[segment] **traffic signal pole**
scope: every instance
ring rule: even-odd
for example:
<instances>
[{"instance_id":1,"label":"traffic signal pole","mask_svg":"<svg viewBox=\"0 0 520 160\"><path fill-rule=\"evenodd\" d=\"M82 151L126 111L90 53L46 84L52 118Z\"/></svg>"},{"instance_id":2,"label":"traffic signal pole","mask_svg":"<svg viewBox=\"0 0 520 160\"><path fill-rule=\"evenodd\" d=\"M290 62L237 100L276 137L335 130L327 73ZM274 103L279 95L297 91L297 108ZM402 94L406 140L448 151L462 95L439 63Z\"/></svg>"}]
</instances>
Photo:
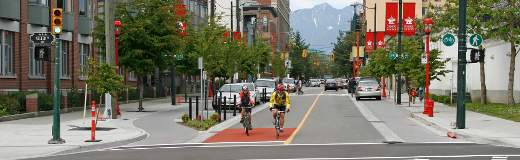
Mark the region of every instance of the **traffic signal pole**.
<instances>
[{"instance_id":1,"label":"traffic signal pole","mask_svg":"<svg viewBox=\"0 0 520 160\"><path fill-rule=\"evenodd\" d=\"M402 44L401 40L402 30L402 0L399 0L399 13L398 18L399 16L398 25L398 56L397 56L399 68L398 71L398 80L397 85L398 83L397 92L397 105L401 105L401 90L402 86L401 81L402 81L401 76L401 68L400 70L401 65L402 61L401 63Z\"/></svg>"},{"instance_id":2,"label":"traffic signal pole","mask_svg":"<svg viewBox=\"0 0 520 160\"><path fill-rule=\"evenodd\" d=\"M61 139L60 134L60 82L59 76L60 70L60 57L59 48L61 45L61 41L59 38L59 34L56 34L55 53L55 57L54 62L55 66L54 81L54 93L53 118L53 123L52 130L53 138L47 142L49 143L47 144L60 144L65 143L65 140Z\"/></svg>"},{"instance_id":3,"label":"traffic signal pole","mask_svg":"<svg viewBox=\"0 0 520 160\"><path fill-rule=\"evenodd\" d=\"M466 43L466 9L467 5L466 0L459 0L459 25L458 40L459 38L458 47L458 60L457 83L457 96L457 110L456 125L458 129L465 129L465 109L466 81L466 77L465 73L466 69L466 54L467 50Z\"/></svg>"}]
</instances>

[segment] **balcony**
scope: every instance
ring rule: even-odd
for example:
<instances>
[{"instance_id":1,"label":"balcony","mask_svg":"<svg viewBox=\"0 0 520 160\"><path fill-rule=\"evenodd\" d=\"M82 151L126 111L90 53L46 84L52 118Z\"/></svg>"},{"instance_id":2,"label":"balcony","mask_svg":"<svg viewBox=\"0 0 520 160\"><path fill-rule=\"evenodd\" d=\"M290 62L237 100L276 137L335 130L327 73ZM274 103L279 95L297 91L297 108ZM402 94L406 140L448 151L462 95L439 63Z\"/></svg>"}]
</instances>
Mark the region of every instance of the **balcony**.
<instances>
[{"instance_id":1,"label":"balcony","mask_svg":"<svg viewBox=\"0 0 520 160\"><path fill-rule=\"evenodd\" d=\"M0 18L10 19L15 20L20 20L20 0L1 0L0 3Z\"/></svg>"},{"instance_id":2,"label":"balcony","mask_svg":"<svg viewBox=\"0 0 520 160\"><path fill-rule=\"evenodd\" d=\"M49 18L49 13L50 11L48 6L40 5L36 5L30 4L29 3L27 12L28 18L28 23L32 24L45 26L49 26L50 16Z\"/></svg>"},{"instance_id":3,"label":"balcony","mask_svg":"<svg viewBox=\"0 0 520 160\"><path fill-rule=\"evenodd\" d=\"M78 19L78 34L87 35L91 33L91 29L93 29L93 20L92 20L87 17L83 16L79 16Z\"/></svg>"},{"instance_id":4,"label":"balcony","mask_svg":"<svg viewBox=\"0 0 520 160\"><path fill-rule=\"evenodd\" d=\"M63 24L62 26L64 31L73 31L74 29L74 14L72 13L63 13L62 20L63 18Z\"/></svg>"}]
</instances>

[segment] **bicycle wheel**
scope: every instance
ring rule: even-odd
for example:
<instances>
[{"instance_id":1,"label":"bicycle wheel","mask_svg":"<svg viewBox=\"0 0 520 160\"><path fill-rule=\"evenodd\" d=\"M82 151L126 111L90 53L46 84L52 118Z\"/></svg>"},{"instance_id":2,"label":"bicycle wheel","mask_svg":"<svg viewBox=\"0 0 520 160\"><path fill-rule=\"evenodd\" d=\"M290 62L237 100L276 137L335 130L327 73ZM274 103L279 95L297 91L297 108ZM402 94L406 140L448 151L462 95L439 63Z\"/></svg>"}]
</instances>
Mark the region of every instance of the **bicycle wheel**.
<instances>
[{"instance_id":1,"label":"bicycle wheel","mask_svg":"<svg viewBox=\"0 0 520 160\"><path fill-rule=\"evenodd\" d=\"M277 117L276 126L275 125L276 131L276 138L278 139L280 131L280 121L279 117Z\"/></svg>"},{"instance_id":2,"label":"bicycle wheel","mask_svg":"<svg viewBox=\"0 0 520 160\"><path fill-rule=\"evenodd\" d=\"M250 123L249 125L250 121L249 123L249 118L250 117L246 116L244 118L244 122L245 126L244 124L245 133L246 133L248 137L249 135L248 130L249 132L249 127Z\"/></svg>"}]
</instances>

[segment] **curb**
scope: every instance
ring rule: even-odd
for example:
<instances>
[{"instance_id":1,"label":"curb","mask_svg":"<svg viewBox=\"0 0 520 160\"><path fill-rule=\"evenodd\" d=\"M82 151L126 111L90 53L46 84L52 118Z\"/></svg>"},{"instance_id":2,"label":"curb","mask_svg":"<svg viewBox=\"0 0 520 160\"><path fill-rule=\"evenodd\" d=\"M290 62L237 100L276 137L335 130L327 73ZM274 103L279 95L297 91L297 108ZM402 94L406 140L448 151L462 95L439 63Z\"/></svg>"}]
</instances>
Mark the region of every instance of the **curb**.
<instances>
[{"instance_id":1,"label":"curb","mask_svg":"<svg viewBox=\"0 0 520 160\"><path fill-rule=\"evenodd\" d=\"M33 112L21 114L12 115L0 117L0 122L10 121L22 119L39 117L46 116L52 116L54 112L54 110L51 110L47 111L43 111ZM81 111L85 108L81 107L74 107L72 108L66 108L60 109L60 114L72 112L77 111Z\"/></svg>"},{"instance_id":2,"label":"curb","mask_svg":"<svg viewBox=\"0 0 520 160\"><path fill-rule=\"evenodd\" d=\"M434 121L428 120L429 117L425 118L422 113L413 113L412 111L411 116L414 118L436 129L446 133L450 132L459 139L480 143L495 145L511 147L518 148L520 147L520 144L519 144L501 139L485 137L469 133L466 132L462 130L452 129L443 125L439 124L439 123Z\"/></svg>"}]
</instances>

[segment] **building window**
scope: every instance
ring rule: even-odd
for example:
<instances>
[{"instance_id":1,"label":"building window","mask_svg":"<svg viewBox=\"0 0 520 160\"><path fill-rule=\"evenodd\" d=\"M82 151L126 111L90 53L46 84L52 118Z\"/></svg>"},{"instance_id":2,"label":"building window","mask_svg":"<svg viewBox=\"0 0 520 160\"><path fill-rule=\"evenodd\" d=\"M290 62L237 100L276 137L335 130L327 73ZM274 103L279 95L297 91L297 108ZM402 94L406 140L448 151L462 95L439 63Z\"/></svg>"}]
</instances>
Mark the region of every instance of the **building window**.
<instances>
[{"instance_id":1,"label":"building window","mask_svg":"<svg viewBox=\"0 0 520 160\"><path fill-rule=\"evenodd\" d=\"M98 61L101 62L105 62L106 60L106 59L105 55L106 57L105 48L100 48L102 47L98 48L98 50L100 53L98 55Z\"/></svg>"},{"instance_id":2,"label":"building window","mask_svg":"<svg viewBox=\"0 0 520 160\"><path fill-rule=\"evenodd\" d=\"M426 7L422 7L422 15L426 15L426 14L428 10L428 8Z\"/></svg>"},{"instance_id":3,"label":"building window","mask_svg":"<svg viewBox=\"0 0 520 160\"><path fill-rule=\"evenodd\" d=\"M80 58L79 56L80 60L80 65L86 66L88 67L87 63L88 61L89 46L88 44L84 44L80 43ZM80 66L80 69L81 71L86 73L87 71L84 67ZM80 75L81 78L83 78L86 76L84 75Z\"/></svg>"},{"instance_id":4,"label":"building window","mask_svg":"<svg viewBox=\"0 0 520 160\"><path fill-rule=\"evenodd\" d=\"M57 3L57 8L62 8L63 10L63 12L72 13L73 13L73 0L58 0Z\"/></svg>"},{"instance_id":5,"label":"building window","mask_svg":"<svg viewBox=\"0 0 520 160\"><path fill-rule=\"evenodd\" d=\"M61 74L59 75L62 77L68 77L68 58L68 41L62 41L61 44L60 51L61 55L60 60L61 58L60 64L61 68L60 69Z\"/></svg>"},{"instance_id":6,"label":"building window","mask_svg":"<svg viewBox=\"0 0 520 160\"><path fill-rule=\"evenodd\" d=\"M29 0L28 3L31 4L43 5L46 6L47 4L47 0Z\"/></svg>"},{"instance_id":7,"label":"building window","mask_svg":"<svg viewBox=\"0 0 520 160\"><path fill-rule=\"evenodd\" d=\"M133 71L129 73L129 79L133 80L137 79L135 77L135 75L134 71Z\"/></svg>"},{"instance_id":8,"label":"building window","mask_svg":"<svg viewBox=\"0 0 520 160\"><path fill-rule=\"evenodd\" d=\"M86 14L87 10L87 0L78 0L79 11L79 15L82 16L86 16L87 12Z\"/></svg>"},{"instance_id":9,"label":"building window","mask_svg":"<svg viewBox=\"0 0 520 160\"><path fill-rule=\"evenodd\" d=\"M434 1L440 2L442 0L436 0Z\"/></svg>"},{"instance_id":10,"label":"building window","mask_svg":"<svg viewBox=\"0 0 520 160\"><path fill-rule=\"evenodd\" d=\"M435 7L435 12L436 14L440 14L441 12L441 7L437 7L439 6Z\"/></svg>"},{"instance_id":11,"label":"building window","mask_svg":"<svg viewBox=\"0 0 520 160\"><path fill-rule=\"evenodd\" d=\"M98 5L97 16L102 19L103 19L103 15L100 15L100 13L104 13L104 7L100 7L100 6L104 6L104 0L102 1L98 1L97 4L98 2L97 7Z\"/></svg>"},{"instance_id":12,"label":"building window","mask_svg":"<svg viewBox=\"0 0 520 160\"><path fill-rule=\"evenodd\" d=\"M12 75L13 73L13 55L12 51L13 45L13 32L5 31L4 30L0 30L0 57L0 75Z\"/></svg>"},{"instance_id":13,"label":"building window","mask_svg":"<svg viewBox=\"0 0 520 160\"><path fill-rule=\"evenodd\" d=\"M29 54L30 58L29 57L30 63L30 71L29 75L32 76L44 76L43 73L43 62L40 60L36 61L34 57L34 50L35 44L31 42L30 45L30 50Z\"/></svg>"},{"instance_id":14,"label":"building window","mask_svg":"<svg viewBox=\"0 0 520 160\"><path fill-rule=\"evenodd\" d=\"M427 2L429 0L422 0L423 2Z\"/></svg>"},{"instance_id":15,"label":"building window","mask_svg":"<svg viewBox=\"0 0 520 160\"><path fill-rule=\"evenodd\" d=\"M123 70L121 66L117 66L119 67L118 70L118 75L123 75Z\"/></svg>"}]
</instances>

